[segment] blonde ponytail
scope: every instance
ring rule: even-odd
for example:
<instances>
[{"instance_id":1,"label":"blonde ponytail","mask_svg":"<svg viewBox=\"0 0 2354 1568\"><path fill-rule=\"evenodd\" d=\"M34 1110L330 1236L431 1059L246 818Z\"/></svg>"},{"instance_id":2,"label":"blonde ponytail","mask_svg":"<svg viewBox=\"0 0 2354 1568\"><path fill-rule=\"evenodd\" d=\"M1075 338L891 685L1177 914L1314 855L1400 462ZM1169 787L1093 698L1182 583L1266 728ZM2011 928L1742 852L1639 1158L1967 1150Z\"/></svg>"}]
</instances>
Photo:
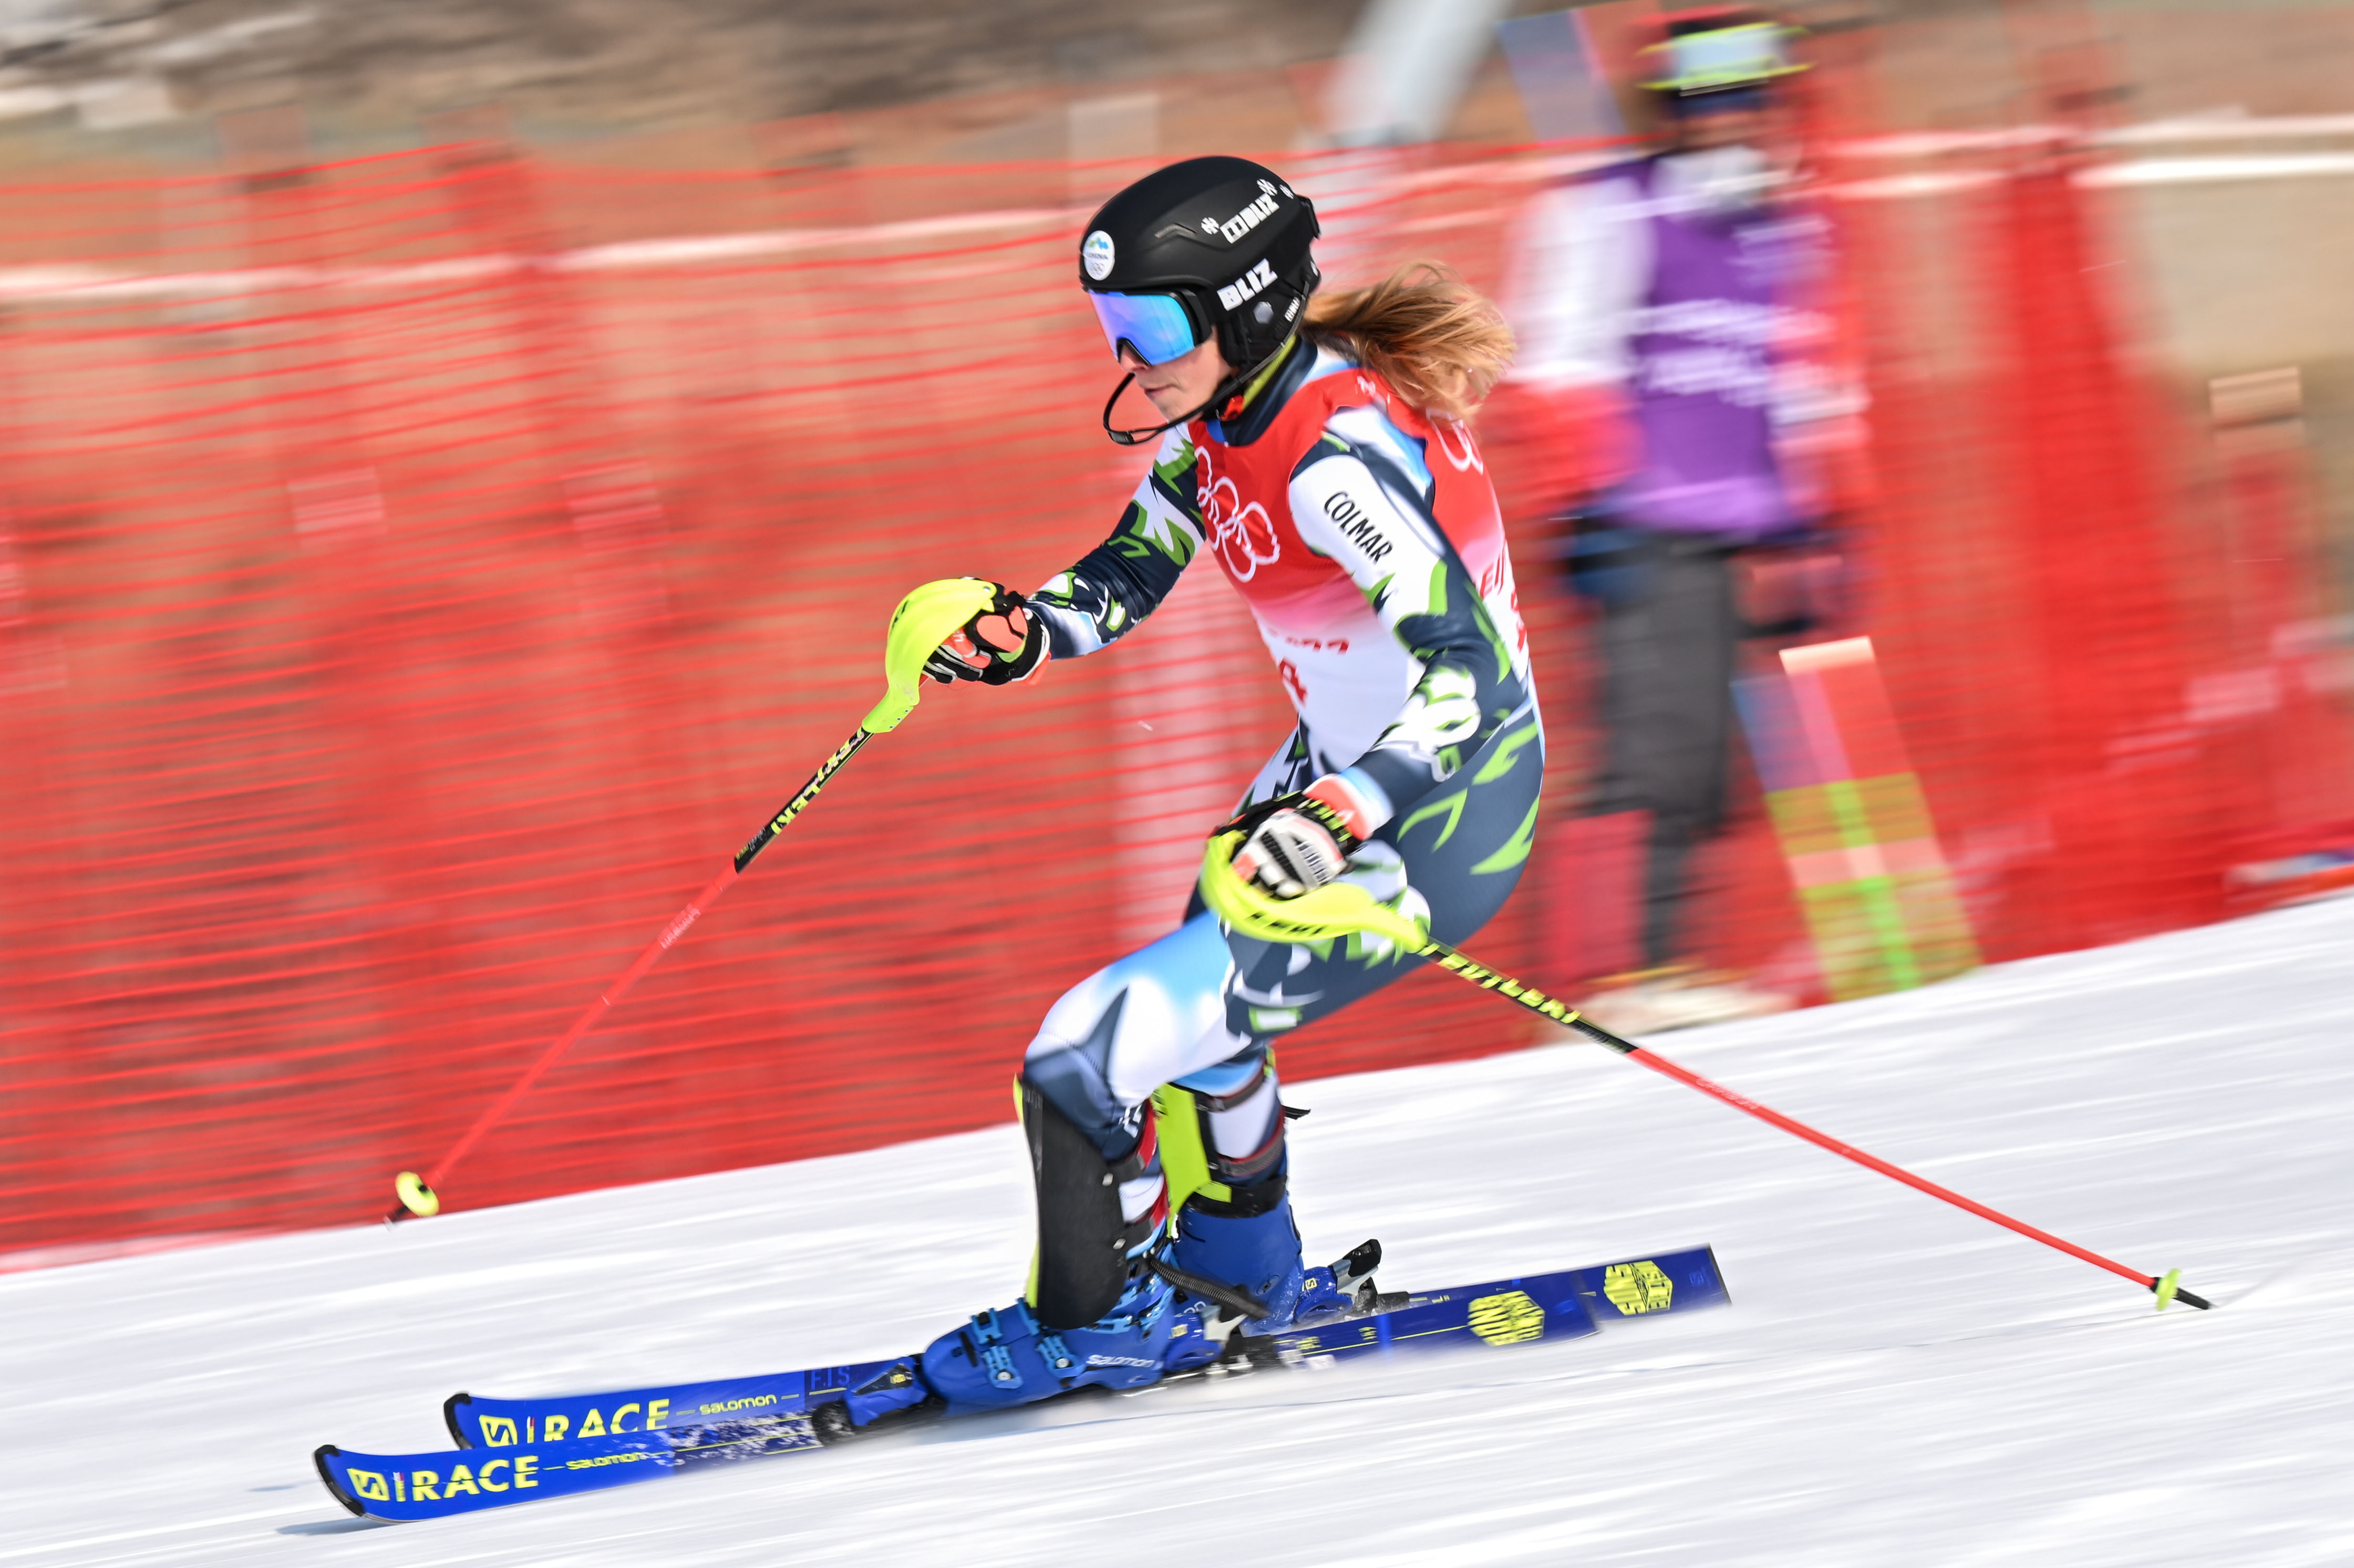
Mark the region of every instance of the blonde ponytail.
<instances>
[{"instance_id":1,"label":"blonde ponytail","mask_svg":"<svg viewBox=\"0 0 2354 1568\"><path fill-rule=\"evenodd\" d=\"M1313 295L1307 308L1306 325L1310 333L1341 341L1358 361L1382 377L1406 401L1426 412L1458 420L1468 419L1508 367L1516 344L1497 307L1439 263L1424 261L1405 264L1372 287Z\"/></svg>"}]
</instances>

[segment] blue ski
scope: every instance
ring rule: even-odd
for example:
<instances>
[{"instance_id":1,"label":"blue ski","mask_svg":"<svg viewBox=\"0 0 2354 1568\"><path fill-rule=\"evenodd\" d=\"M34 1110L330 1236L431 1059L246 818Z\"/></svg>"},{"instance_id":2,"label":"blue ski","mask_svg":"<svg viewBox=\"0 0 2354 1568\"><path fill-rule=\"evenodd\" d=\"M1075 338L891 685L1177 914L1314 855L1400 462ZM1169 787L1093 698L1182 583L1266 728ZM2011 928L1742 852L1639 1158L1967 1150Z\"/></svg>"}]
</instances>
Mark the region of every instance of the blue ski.
<instances>
[{"instance_id":1,"label":"blue ski","mask_svg":"<svg viewBox=\"0 0 2354 1568\"><path fill-rule=\"evenodd\" d=\"M313 1457L326 1489L352 1513L397 1521L434 1518L645 1480L705 1463L736 1461L824 1446L810 1414L895 1363L884 1361L752 1377L542 1400L477 1399L461 1393L445 1403L445 1416L463 1452L372 1456L323 1445ZM1415 1295L1390 1309L1241 1342L1245 1357L1214 1364L1210 1375L1341 1361L1460 1346L1500 1346L1589 1336L1604 1322L1723 1305L1729 1299L1712 1252L1705 1248Z\"/></svg>"}]
</instances>

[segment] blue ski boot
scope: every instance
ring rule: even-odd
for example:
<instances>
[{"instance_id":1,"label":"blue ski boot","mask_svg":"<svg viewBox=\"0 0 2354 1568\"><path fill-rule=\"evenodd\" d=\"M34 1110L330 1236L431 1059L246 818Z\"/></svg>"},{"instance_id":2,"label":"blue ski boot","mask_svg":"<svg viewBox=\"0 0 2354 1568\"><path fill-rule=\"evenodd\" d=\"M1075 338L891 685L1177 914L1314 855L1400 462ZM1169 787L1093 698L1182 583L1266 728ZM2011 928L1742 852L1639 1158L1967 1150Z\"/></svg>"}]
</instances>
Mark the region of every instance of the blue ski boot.
<instances>
[{"instance_id":1,"label":"blue ski boot","mask_svg":"<svg viewBox=\"0 0 2354 1568\"><path fill-rule=\"evenodd\" d=\"M1058 1333L1039 1332L1036 1315L1025 1303L976 1316L967 1326L935 1341L921 1357L902 1359L847 1393L843 1402L821 1406L811 1414L820 1441L834 1444L934 1420L951 1413L1018 1404L1088 1384L1133 1388L1172 1374L1195 1372L1223 1361L1251 1361L1251 1336L1236 1337L1248 1318L1239 1308L1153 1277L1158 1272L1182 1273L1162 1258L1155 1263L1131 1305L1167 1292L1162 1304L1117 1320ZM1383 1255L1378 1240L1369 1240L1331 1264L1305 1269L1291 1320L1280 1328L1307 1329L1405 1304L1406 1297L1379 1295L1372 1277ZM1161 1363L1154 1372L1136 1364L1157 1341ZM1135 1321L1158 1311L1158 1320L1147 1328Z\"/></svg>"},{"instance_id":2,"label":"blue ski boot","mask_svg":"<svg viewBox=\"0 0 2354 1568\"><path fill-rule=\"evenodd\" d=\"M1164 1156L1185 1179L1161 1272L1186 1296L1208 1341L1177 1346L1172 1371L1214 1361L1227 1351L1235 1335L1264 1339L1309 1320L1324 1321L1347 1315L1358 1277L1371 1273L1372 1262L1363 1262L1344 1286L1336 1276L1367 1251L1377 1261L1379 1247L1369 1244L1331 1267L1304 1268L1300 1240L1288 1196L1287 1123L1307 1112L1281 1106L1273 1065L1263 1046L1255 1045L1229 1059L1166 1086L1154 1098L1163 1120Z\"/></svg>"},{"instance_id":3,"label":"blue ski boot","mask_svg":"<svg viewBox=\"0 0 2354 1568\"><path fill-rule=\"evenodd\" d=\"M1368 1241L1331 1265L1303 1268L1300 1239L1288 1201L1285 1171L1280 1166L1273 1175L1254 1185L1228 1189L1232 1196L1221 1202L1197 1193L1186 1202L1177 1217L1161 1271L1190 1298L1204 1329L1203 1342L1172 1346L1172 1371L1214 1360L1227 1349L1233 1336L1263 1337L1356 1315L1382 1255L1378 1242Z\"/></svg>"},{"instance_id":4,"label":"blue ski boot","mask_svg":"<svg viewBox=\"0 0 2354 1568\"><path fill-rule=\"evenodd\" d=\"M1234 1188L1231 1201L1217 1202L1198 1194L1189 1200L1178 1215L1165 1259L1174 1277L1187 1277L1231 1288L1257 1304L1260 1309L1242 1322L1244 1333L1264 1334L1289 1328L1298 1313L1306 1279L1299 1234L1288 1202L1284 1172L1280 1170L1255 1186Z\"/></svg>"},{"instance_id":5,"label":"blue ski boot","mask_svg":"<svg viewBox=\"0 0 2354 1568\"><path fill-rule=\"evenodd\" d=\"M1172 1365L1186 1368L1215 1358L1214 1345L1205 1356L1188 1354L1208 1332L1195 1314L1181 1306L1173 1289L1140 1257L1129 1277L1132 1285L1107 1316L1081 1328L1047 1330L1026 1299L1002 1309L977 1313L968 1323L937 1339L920 1356L900 1360L833 1404L811 1413L816 1436L830 1445L938 1418L1027 1404L1084 1387L1132 1388L1154 1383Z\"/></svg>"},{"instance_id":6,"label":"blue ski boot","mask_svg":"<svg viewBox=\"0 0 2354 1568\"><path fill-rule=\"evenodd\" d=\"M1309 1330L1405 1304L1406 1296L1380 1294L1372 1276L1383 1255L1378 1240L1368 1240L1331 1264L1304 1269L1288 1320L1257 1316L1247 1308L1264 1304L1164 1260L1161 1269L1177 1286L1182 1316L1163 1359L1168 1373L1191 1372L1220 1362L1249 1362L1270 1350L1271 1336L1296 1330ZM1205 1245L1193 1256L1196 1265L1205 1263ZM1181 1234L1192 1227L1190 1217L1180 1224Z\"/></svg>"},{"instance_id":7,"label":"blue ski boot","mask_svg":"<svg viewBox=\"0 0 2354 1568\"><path fill-rule=\"evenodd\" d=\"M1178 1309L1172 1287L1154 1269L1167 1239L1158 1152L1150 1121L1125 1157L1113 1160L1026 1077L1020 1086L1023 1124L1032 1156L1039 1217L1038 1259L1031 1289L1012 1307L982 1312L849 1393L817 1424L827 1441L919 1417L927 1413L958 1414L1023 1404L1083 1387L1132 1388L1159 1380L1172 1342L1199 1337L1199 1319ZM1131 1220L1126 1205L1150 1195L1150 1208Z\"/></svg>"},{"instance_id":8,"label":"blue ski boot","mask_svg":"<svg viewBox=\"0 0 2354 1568\"><path fill-rule=\"evenodd\" d=\"M1106 1315L1082 1327L1048 1329L1027 1302L978 1314L966 1325L938 1339L923 1352L917 1370L926 1386L944 1400L949 1414L1025 1404L1086 1386L1130 1389L1159 1380L1174 1330L1185 1316L1175 1309L1172 1289L1141 1257L1132 1260L1127 1289Z\"/></svg>"}]
</instances>

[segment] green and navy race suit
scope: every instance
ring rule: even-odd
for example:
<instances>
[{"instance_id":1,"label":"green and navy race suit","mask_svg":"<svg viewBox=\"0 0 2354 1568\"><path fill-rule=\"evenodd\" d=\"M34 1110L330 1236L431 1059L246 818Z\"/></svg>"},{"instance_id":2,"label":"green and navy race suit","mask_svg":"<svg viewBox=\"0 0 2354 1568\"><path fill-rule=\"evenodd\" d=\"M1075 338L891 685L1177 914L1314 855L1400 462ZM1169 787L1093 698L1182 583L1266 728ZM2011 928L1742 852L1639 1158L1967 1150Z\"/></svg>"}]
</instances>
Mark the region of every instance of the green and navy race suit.
<instances>
[{"instance_id":1,"label":"green and navy race suit","mask_svg":"<svg viewBox=\"0 0 2354 1568\"><path fill-rule=\"evenodd\" d=\"M1299 721L1245 794L1249 804L1340 773L1371 806L1379 828L1352 859L1350 876L1395 906L1428 916L1434 936L1459 944L1491 917L1515 885L1531 848L1543 769L1543 736L1501 521L1478 447L1461 424L1423 415L1336 347L1299 342L1235 418L1197 421L1168 434L1110 537L1032 596L1058 659L1092 653L1117 641L1151 612L1197 556L1210 554L1248 603ZM1378 938L1279 947L1224 932L1197 895L1180 929L1089 977L1054 1004L1029 1050L1023 1073L1117 1163L1137 1151L1145 1105L1164 1084L1187 1091L1199 1116L1164 1117L1158 1141L1182 1189L1200 1185L1214 1202L1276 1171L1282 1128L1267 1051L1276 1038L1387 983L1416 961ZM1149 1170L1123 1190L1127 1217L1140 1219L1163 1194L1160 1173Z\"/></svg>"}]
</instances>

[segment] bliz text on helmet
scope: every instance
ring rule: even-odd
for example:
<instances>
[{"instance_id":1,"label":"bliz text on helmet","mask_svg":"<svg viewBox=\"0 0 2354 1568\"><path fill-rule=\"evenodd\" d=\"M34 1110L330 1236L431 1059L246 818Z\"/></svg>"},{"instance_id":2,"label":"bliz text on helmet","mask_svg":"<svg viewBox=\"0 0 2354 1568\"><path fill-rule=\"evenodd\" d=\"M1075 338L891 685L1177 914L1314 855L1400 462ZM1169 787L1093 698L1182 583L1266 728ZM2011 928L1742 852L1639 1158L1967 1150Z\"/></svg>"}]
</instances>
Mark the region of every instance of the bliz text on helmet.
<instances>
[{"instance_id":1,"label":"bliz text on helmet","mask_svg":"<svg viewBox=\"0 0 2354 1568\"><path fill-rule=\"evenodd\" d=\"M1368 563L1378 563L1392 551L1393 546L1360 505L1344 493L1337 493L1325 501L1322 510L1341 527L1342 536L1358 545L1363 551Z\"/></svg>"},{"instance_id":2,"label":"bliz text on helmet","mask_svg":"<svg viewBox=\"0 0 2354 1568\"><path fill-rule=\"evenodd\" d=\"M1270 261L1262 259L1234 283L1222 287L1216 293L1222 306L1230 311L1254 297L1276 281Z\"/></svg>"},{"instance_id":3,"label":"bliz text on helmet","mask_svg":"<svg viewBox=\"0 0 2354 1568\"><path fill-rule=\"evenodd\" d=\"M1247 206L1231 218L1219 225L1218 231L1229 244L1235 243L1267 218L1275 215L1278 206L1276 196L1271 191Z\"/></svg>"}]
</instances>

